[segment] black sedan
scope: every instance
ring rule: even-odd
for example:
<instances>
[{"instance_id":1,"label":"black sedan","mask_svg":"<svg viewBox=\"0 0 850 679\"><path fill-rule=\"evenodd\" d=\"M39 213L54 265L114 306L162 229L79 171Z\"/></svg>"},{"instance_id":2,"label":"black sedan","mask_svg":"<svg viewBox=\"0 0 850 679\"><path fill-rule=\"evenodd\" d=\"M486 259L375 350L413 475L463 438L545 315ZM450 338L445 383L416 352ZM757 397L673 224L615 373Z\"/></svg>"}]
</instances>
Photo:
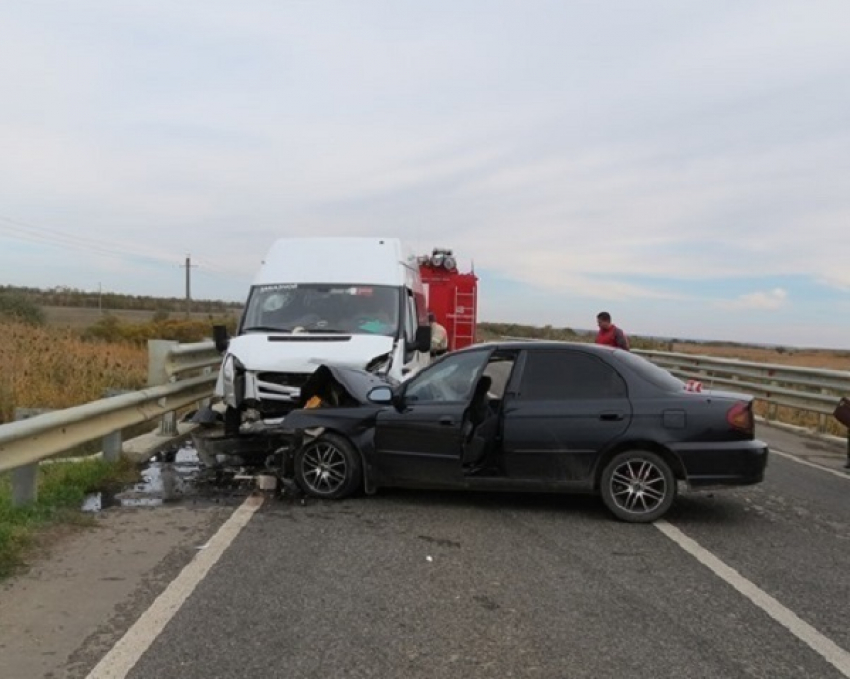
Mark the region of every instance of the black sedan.
<instances>
[{"instance_id":1,"label":"black sedan","mask_svg":"<svg viewBox=\"0 0 850 679\"><path fill-rule=\"evenodd\" d=\"M383 486L562 492L597 492L615 517L629 522L651 522L662 516L674 501L679 479L694 488L739 486L762 482L768 455L767 444L755 439L751 396L729 392L698 391L636 354L591 344L551 342L514 342L477 345L445 356L400 385L389 385L367 372L323 365L301 390L303 407L290 413L283 422L294 438L287 466L304 492L314 497L342 498L362 488L370 495Z\"/></svg>"}]
</instances>

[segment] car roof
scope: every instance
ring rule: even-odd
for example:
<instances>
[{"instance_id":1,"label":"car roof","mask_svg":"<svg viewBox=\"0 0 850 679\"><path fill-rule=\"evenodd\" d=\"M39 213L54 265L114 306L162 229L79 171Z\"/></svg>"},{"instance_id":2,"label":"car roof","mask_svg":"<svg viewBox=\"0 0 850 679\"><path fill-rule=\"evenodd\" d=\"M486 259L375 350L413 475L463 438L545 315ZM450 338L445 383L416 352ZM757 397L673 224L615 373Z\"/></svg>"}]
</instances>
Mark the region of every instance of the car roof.
<instances>
[{"instance_id":1,"label":"car roof","mask_svg":"<svg viewBox=\"0 0 850 679\"><path fill-rule=\"evenodd\" d=\"M485 348L492 348L509 350L548 349L577 349L591 353L609 355L613 352L622 350L610 346L584 342L548 340L497 340L475 344L459 350L454 353L478 350Z\"/></svg>"}]
</instances>

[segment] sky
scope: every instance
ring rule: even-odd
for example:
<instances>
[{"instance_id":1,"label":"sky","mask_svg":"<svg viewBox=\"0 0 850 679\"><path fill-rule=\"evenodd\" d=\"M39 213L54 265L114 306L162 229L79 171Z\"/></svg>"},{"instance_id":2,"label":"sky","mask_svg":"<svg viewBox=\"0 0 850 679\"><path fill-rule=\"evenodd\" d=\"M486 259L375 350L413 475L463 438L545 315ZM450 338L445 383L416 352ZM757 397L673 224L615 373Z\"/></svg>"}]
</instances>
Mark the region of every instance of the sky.
<instances>
[{"instance_id":1,"label":"sky","mask_svg":"<svg viewBox=\"0 0 850 679\"><path fill-rule=\"evenodd\" d=\"M628 334L850 349L850 4L843 0L792 1L588 0L270 1L0 1L0 285L55 286L159 296L184 296L185 258L191 256L192 297L244 301L254 272L274 239L296 235L400 237L423 254L446 246L479 275L479 320L579 328L594 328L596 313L605 309Z\"/></svg>"}]
</instances>

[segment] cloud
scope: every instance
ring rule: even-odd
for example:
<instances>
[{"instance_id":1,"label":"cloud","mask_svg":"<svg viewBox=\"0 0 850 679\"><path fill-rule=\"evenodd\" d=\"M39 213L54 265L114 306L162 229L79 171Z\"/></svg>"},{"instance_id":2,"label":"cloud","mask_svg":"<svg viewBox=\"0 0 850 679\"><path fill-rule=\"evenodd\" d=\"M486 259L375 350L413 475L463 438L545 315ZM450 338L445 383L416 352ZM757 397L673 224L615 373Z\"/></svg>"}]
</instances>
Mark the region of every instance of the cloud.
<instances>
[{"instance_id":1,"label":"cloud","mask_svg":"<svg viewBox=\"0 0 850 679\"><path fill-rule=\"evenodd\" d=\"M784 289L780 288L776 288L768 292L755 292L739 296L737 299L728 301L720 301L716 303L719 307L732 310L766 310L775 311L785 306L788 295Z\"/></svg>"},{"instance_id":2,"label":"cloud","mask_svg":"<svg viewBox=\"0 0 850 679\"><path fill-rule=\"evenodd\" d=\"M403 237L424 252L441 245L531 295L560 295L580 319L605 301L643 310L647 326L671 319L691 335L711 326L708 312L747 308L799 313L809 301L782 277L821 282L840 296L850 290L850 268L840 245L850 219L847 159L850 155L850 45L843 34L850 10L845 2L745 4L723 1L693 8L662 0L654 11L628 3L527 3L512 1L399 5L384 3L169 2L158 0L135 6L81 0L73 5L45 0L36 6L8 3L0 12L0 85L5 95L0 112L0 215L64 233L83 242L105 236L118 248L162 260L164 276L149 276L128 265L119 279L114 258L98 257L76 275L144 293L159 290L188 252L199 262L199 284L223 275L215 293L239 299L271 241L286 235L383 235ZM8 279L42 276L45 285L72 283L68 266L29 268L0 248L0 269ZM693 318L664 311L693 306ZM736 297L741 290L766 290Z\"/></svg>"},{"instance_id":3,"label":"cloud","mask_svg":"<svg viewBox=\"0 0 850 679\"><path fill-rule=\"evenodd\" d=\"M845 293L850 293L850 272L845 271L837 272L835 276L828 276L817 279L818 283Z\"/></svg>"}]
</instances>

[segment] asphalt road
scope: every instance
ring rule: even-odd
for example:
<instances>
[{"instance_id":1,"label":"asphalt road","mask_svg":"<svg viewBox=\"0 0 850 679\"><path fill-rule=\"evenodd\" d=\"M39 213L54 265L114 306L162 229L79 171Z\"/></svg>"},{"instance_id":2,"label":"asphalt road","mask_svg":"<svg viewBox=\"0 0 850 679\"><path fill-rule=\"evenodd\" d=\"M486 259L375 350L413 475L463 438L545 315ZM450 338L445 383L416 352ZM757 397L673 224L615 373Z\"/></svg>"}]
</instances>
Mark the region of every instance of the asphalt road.
<instances>
[{"instance_id":1,"label":"asphalt road","mask_svg":"<svg viewBox=\"0 0 850 679\"><path fill-rule=\"evenodd\" d=\"M797 617L799 624L783 625L656 527L616 523L595 498L512 494L443 493L396 490L342 502L265 502L130 671L131 678L178 677L193 679L244 677L535 677L556 678L693 677L836 678L849 675L850 625L850 479L773 455L765 483L749 489L682 495L666 521ZM805 455L806 441L762 430L761 435L778 448ZM823 642L838 649L831 663L804 641L806 622Z\"/></svg>"}]
</instances>

